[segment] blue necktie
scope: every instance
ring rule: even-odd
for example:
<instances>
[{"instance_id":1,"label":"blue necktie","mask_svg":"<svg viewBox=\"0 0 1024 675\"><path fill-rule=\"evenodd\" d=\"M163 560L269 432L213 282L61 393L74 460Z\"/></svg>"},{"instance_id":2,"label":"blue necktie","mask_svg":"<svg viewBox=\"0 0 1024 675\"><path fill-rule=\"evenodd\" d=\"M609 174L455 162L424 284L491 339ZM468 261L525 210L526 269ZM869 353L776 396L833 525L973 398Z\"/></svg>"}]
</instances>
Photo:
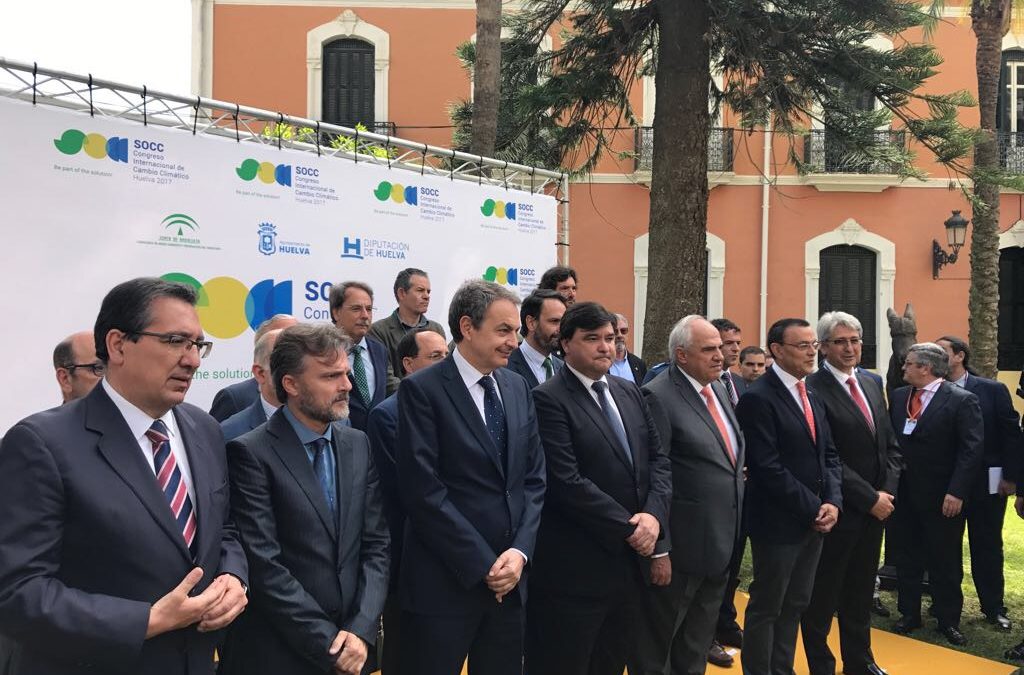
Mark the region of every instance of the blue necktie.
<instances>
[{"instance_id":1,"label":"blue necktie","mask_svg":"<svg viewBox=\"0 0 1024 675\"><path fill-rule=\"evenodd\" d=\"M621 421L611 408L611 405L607 398L607 383L602 381L595 381L592 386L597 395L600 406L610 426L617 437L624 452L631 466L633 465L633 460L630 448L623 425Z\"/></svg>"},{"instance_id":2,"label":"blue necktie","mask_svg":"<svg viewBox=\"0 0 1024 675\"><path fill-rule=\"evenodd\" d=\"M484 401L485 425L497 449L502 466L506 467L505 458L507 447L507 425L503 407L497 394L495 382L489 375L479 379L479 384L485 389Z\"/></svg>"},{"instance_id":3,"label":"blue necktie","mask_svg":"<svg viewBox=\"0 0 1024 675\"><path fill-rule=\"evenodd\" d=\"M328 469L327 454L329 451L328 442L326 438L321 437L316 439L310 444L313 450L313 464L314 472L320 485L332 515L336 515L336 500L334 484L335 482L334 477Z\"/></svg>"}]
</instances>

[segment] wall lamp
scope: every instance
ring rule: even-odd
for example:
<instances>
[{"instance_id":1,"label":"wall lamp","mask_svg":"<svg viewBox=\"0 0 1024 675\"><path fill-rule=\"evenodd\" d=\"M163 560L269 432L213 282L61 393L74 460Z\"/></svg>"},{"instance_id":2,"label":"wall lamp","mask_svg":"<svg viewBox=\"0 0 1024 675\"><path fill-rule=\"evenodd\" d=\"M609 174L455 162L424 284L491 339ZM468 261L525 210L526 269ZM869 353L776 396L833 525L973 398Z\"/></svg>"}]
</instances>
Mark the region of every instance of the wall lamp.
<instances>
[{"instance_id":1,"label":"wall lamp","mask_svg":"<svg viewBox=\"0 0 1024 675\"><path fill-rule=\"evenodd\" d=\"M932 251L933 255L933 279L939 279L939 269L948 264L955 264L958 259L958 253L965 242L967 228L970 221L962 217L960 210L952 210L952 216L944 222L948 246L952 248L952 253L948 253L934 238Z\"/></svg>"}]
</instances>

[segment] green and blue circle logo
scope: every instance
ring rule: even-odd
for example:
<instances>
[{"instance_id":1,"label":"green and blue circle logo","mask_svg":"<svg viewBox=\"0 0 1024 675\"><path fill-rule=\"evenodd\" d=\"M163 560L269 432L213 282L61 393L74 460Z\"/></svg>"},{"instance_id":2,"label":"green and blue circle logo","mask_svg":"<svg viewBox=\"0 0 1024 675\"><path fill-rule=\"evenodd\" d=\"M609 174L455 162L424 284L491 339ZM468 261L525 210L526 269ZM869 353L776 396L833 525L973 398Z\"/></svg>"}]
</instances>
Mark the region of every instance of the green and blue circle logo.
<instances>
[{"instance_id":1,"label":"green and blue circle logo","mask_svg":"<svg viewBox=\"0 0 1024 675\"><path fill-rule=\"evenodd\" d=\"M181 283L192 287L198 292L197 312L204 331L214 337L224 339L237 337L248 329L255 330L267 319L277 314L292 314L292 280L276 282L271 279L263 279L250 288L234 277L219 276L202 283L190 275L175 272L162 275L163 280Z\"/></svg>"}]
</instances>

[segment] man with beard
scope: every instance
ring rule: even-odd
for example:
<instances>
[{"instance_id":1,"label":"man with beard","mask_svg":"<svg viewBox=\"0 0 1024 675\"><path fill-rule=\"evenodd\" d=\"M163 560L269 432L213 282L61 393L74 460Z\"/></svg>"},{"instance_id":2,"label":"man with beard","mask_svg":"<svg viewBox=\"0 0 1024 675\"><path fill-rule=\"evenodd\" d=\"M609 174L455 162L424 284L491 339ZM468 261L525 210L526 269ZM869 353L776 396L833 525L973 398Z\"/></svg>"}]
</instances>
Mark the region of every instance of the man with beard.
<instances>
[{"instance_id":1,"label":"man with beard","mask_svg":"<svg viewBox=\"0 0 1024 675\"><path fill-rule=\"evenodd\" d=\"M554 376L563 367L564 362L553 353L558 349L560 323L567 306L564 298L555 291L540 289L535 291L523 300L520 315L522 325L521 330L524 339L519 348L510 354L507 368L523 377L532 388Z\"/></svg>"},{"instance_id":2,"label":"man with beard","mask_svg":"<svg viewBox=\"0 0 1024 675\"><path fill-rule=\"evenodd\" d=\"M251 611L229 636L223 650L221 672L230 675L320 675L337 672L356 675L363 669L369 646L374 645L387 591L389 536L382 509L382 498L367 436L335 422L348 414L350 340L330 324L298 324L281 332L274 347L270 364L277 396L283 405L265 424L228 444L228 459L233 493L232 510L250 566Z\"/></svg>"}]
</instances>

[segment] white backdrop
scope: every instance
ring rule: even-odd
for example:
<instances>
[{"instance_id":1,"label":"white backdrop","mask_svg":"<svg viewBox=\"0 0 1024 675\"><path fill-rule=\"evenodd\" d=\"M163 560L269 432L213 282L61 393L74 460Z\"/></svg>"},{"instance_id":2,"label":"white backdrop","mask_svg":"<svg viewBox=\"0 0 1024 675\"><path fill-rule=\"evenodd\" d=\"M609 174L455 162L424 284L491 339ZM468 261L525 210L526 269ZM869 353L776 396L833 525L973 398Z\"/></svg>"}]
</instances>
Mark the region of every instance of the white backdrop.
<instances>
[{"instance_id":1,"label":"white backdrop","mask_svg":"<svg viewBox=\"0 0 1024 675\"><path fill-rule=\"evenodd\" d=\"M290 313L304 321L330 321L326 294L331 283L351 279L366 281L375 289L376 319L385 317L396 307L391 290L396 273L407 266L427 270L433 287L430 317L446 325L447 305L456 287L467 278L491 278L525 295L534 288L542 271L555 262L557 204L551 197L293 151L155 127L0 98L0 119L6 132L0 159L3 217L6 330L2 333L7 380L0 409L0 435L23 416L61 403L52 367L52 348L69 333L92 328L103 294L116 283L133 277L170 275L200 288L200 320L214 348L194 380L187 400L206 409L217 389L250 376L253 327L274 313Z\"/></svg>"}]
</instances>

